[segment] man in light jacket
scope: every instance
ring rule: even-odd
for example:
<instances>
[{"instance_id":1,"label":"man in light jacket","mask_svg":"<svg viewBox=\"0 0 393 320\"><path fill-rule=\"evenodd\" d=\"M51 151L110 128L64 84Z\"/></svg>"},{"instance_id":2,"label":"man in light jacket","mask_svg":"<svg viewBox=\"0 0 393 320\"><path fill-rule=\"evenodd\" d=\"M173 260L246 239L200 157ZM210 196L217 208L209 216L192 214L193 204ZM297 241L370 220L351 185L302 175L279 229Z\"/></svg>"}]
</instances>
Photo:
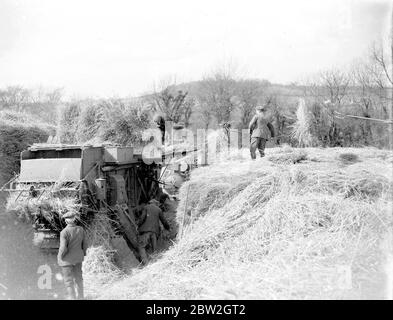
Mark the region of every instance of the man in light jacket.
<instances>
[{"instance_id":1,"label":"man in light jacket","mask_svg":"<svg viewBox=\"0 0 393 320\"><path fill-rule=\"evenodd\" d=\"M76 218L75 214L69 213L64 216L67 226L60 232L60 245L58 253L58 263L62 270L63 277L65 286L67 291L68 299L75 300L76 298L80 299L84 299L83 281L82 272L82 263L87 250L87 244L86 233L82 227L76 225ZM74 292L76 287L76 293Z\"/></svg>"}]
</instances>

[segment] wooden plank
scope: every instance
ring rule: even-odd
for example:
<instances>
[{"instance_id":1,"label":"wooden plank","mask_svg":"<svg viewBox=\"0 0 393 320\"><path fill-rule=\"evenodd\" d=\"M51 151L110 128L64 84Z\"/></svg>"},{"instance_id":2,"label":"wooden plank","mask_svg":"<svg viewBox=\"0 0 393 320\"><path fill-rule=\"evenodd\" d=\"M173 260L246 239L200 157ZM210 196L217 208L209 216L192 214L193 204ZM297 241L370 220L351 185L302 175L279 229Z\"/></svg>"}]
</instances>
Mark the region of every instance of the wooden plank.
<instances>
[{"instance_id":1,"label":"wooden plank","mask_svg":"<svg viewBox=\"0 0 393 320\"><path fill-rule=\"evenodd\" d=\"M143 193L146 198L147 199L148 199L148 195L145 190L144 187L143 183L140 178L141 177L137 176L137 180L139 181L139 184Z\"/></svg>"},{"instance_id":2,"label":"wooden plank","mask_svg":"<svg viewBox=\"0 0 393 320\"><path fill-rule=\"evenodd\" d=\"M127 215L125 209L120 206L121 205L116 205L115 212L118 218L127 243L130 248L134 253L138 253L138 233L137 228L135 222L133 224L131 220Z\"/></svg>"},{"instance_id":3,"label":"wooden plank","mask_svg":"<svg viewBox=\"0 0 393 320\"><path fill-rule=\"evenodd\" d=\"M389 119L385 120L386 119L381 119L366 117L351 115L343 114L336 111L335 110L335 114L340 116L343 117L353 118L357 119L373 121L382 122L388 124L393 124L393 119Z\"/></svg>"}]
</instances>

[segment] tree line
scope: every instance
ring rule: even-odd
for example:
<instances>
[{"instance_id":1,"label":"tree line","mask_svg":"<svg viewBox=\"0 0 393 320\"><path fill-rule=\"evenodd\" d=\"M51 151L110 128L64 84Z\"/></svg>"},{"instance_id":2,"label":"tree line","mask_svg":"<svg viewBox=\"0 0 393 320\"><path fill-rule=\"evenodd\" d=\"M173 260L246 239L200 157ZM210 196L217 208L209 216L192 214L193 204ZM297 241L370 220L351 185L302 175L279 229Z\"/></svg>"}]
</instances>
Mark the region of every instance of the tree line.
<instances>
[{"instance_id":1,"label":"tree line","mask_svg":"<svg viewBox=\"0 0 393 320\"><path fill-rule=\"evenodd\" d=\"M89 99L66 102L62 101L62 89L48 90L39 89L34 91L18 86L10 87L0 90L0 109L14 110L26 112L42 113L47 120L58 124L60 137L66 143L81 143L96 137L102 140L115 140L119 143L131 143L141 139L140 131L151 125L152 114L160 113L165 119L192 129L201 128L218 128L223 126L238 129L247 128L257 104L267 105L269 116L277 132L278 141L302 146L349 146L372 145L385 148L389 143L389 126L384 123L346 118L345 115L353 115L371 119L391 119L393 107L391 92L393 84L393 70L392 65L393 45L390 52L386 52L381 45L374 45L366 57L345 68L333 68L319 72L298 83L287 85L275 85L266 80L251 79L246 76L239 76L233 66L227 65L220 66L208 73L199 81L178 85L174 77L161 80L150 92L138 98L132 99ZM299 98L303 98L304 104L299 103Z\"/></svg>"}]
</instances>

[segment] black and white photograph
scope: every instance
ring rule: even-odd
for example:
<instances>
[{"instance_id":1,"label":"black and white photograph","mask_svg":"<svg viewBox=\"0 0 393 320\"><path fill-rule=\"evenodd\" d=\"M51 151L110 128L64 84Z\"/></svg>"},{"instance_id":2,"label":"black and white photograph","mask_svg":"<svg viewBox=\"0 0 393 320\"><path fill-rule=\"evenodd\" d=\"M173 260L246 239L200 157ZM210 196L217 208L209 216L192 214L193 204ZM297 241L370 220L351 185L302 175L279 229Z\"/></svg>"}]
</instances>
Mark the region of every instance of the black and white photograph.
<instances>
[{"instance_id":1,"label":"black and white photograph","mask_svg":"<svg viewBox=\"0 0 393 320\"><path fill-rule=\"evenodd\" d=\"M247 316L250 311L247 301L271 300L393 300L393 2L389 0L209 0L187 1L173 0L0 0L0 300L34 300L49 301L84 300L128 300L131 308L151 319L214 315Z\"/></svg>"}]
</instances>

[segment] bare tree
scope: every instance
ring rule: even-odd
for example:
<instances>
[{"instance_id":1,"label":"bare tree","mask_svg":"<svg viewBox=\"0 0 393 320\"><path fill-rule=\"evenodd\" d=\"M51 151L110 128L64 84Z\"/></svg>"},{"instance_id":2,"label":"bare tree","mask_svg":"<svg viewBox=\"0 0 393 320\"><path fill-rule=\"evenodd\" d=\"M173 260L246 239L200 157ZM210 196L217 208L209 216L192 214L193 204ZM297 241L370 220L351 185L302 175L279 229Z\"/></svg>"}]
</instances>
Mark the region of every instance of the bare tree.
<instances>
[{"instance_id":1,"label":"bare tree","mask_svg":"<svg viewBox=\"0 0 393 320\"><path fill-rule=\"evenodd\" d=\"M371 117L375 107L377 95L375 94L376 88L375 82L372 73L370 73L370 68L372 67L369 63L362 61L364 62L359 62L353 66L352 70L353 82L356 91L354 93L352 98L352 102L360 106L361 110L361 115L364 117ZM362 126L363 136L366 144L369 144L372 139L372 135L371 124L368 120ZM382 108L385 114L387 113L386 108L382 102Z\"/></svg>"},{"instance_id":2,"label":"bare tree","mask_svg":"<svg viewBox=\"0 0 393 320\"><path fill-rule=\"evenodd\" d=\"M183 109L182 107L183 113L184 124L186 128L188 127L190 123L190 119L195 107L196 103L196 99L193 97L188 96L183 103Z\"/></svg>"},{"instance_id":3,"label":"bare tree","mask_svg":"<svg viewBox=\"0 0 393 320\"><path fill-rule=\"evenodd\" d=\"M302 89L303 93L303 97L307 99L311 99L317 101L322 102L326 100L325 91L321 85L321 81L320 74L315 74L309 77L308 77L302 81L300 86Z\"/></svg>"},{"instance_id":4,"label":"bare tree","mask_svg":"<svg viewBox=\"0 0 393 320\"><path fill-rule=\"evenodd\" d=\"M393 86L393 41L390 45L391 53L390 57L387 56L383 48L382 44L378 45L374 44L372 48L371 57L377 63L377 68L372 69L375 77L375 81L376 81L378 85L382 87ZM389 68L390 65L390 70Z\"/></svg>"},{"instance_id":5,"label":"bare tree","mask_svg":"<svg viewBox=\"0 0 393 320\"><path fill-rule=\"evenodd\" d=\"M281 144L280 143L284 137L284 133L286 126L291 125L295 120L293 115L292 119L289 115L288 117L289 109L288 111L289 104L287 100L278 93L276 92L272 92L265 97L265 103L268 107L269 112L273 122L277 139L277 144ZM286 138L289 139L289 136Z\"/></svg>"},{"instance_id":6,"label":"bare tree","mask_svg":"<svg viewBox=\"0 0 393 320\"><path fill-rule=\"evenodd\" d=\"M348 87L350 84L350 79L349 75L345 72L341 71L337 69L333 69L322 72L320 75L321 87L327 90L327 94L328 98L332 104L341 104L344 97L346 96Z\"/></svg>"},{"instance_id":7,"label":"bare tree","mask_svg":"<svg viewBox=\"0 0 393 320\"><path fill-rule=\"evenodd\" d=\"M374 73L377 84L386 95L388 100L390 99L389 118L393 121L393 24L391 21L391 31L389 39L389 53L385 53L382 43L378 46L374 45L372 52L372 59L376 62L377 68L374 69ZM390 148L393 149L393 141L392 137L393 133L393 123L389 127L390 144ZM393 9L392 11L392 19L393 17Z\"/></svg>"},{"instance_id":8,"label":"bare tree","mask_svg":"<svg viewBox=\"0 0 393 320\"><path fill-rule=\"evenodd\" d=\"M337 123L334 116L336 110L340 109L348 95L349 88L351 84L351 78L349 73L338 69L333 68L316 74L312 79L307 81L303 87L306 100L307 108L312 115L314 132L314 136L318 138L324 145L335 146L339 138L339 131Z\"/></svg>"},{"instance_id":9,"label":"bare tree","mask_svg":"<svg viewBox=\"0 0 393 320\"><path fill-rule=\"evenodd\" d=\"M29 100L31 96L31 92L27 89L22 87L23 86L9 86L4 90L0 90L0 107L3 108L10 108L14 109L18 111L22 111L24 106Z\"/></svg>"},{"instance_id":10,"label":"bare tree","mask_svg":"<svg viewBox=\"0 0 393 320\"><path fill-rule=\"evenodd\" d=\"M258 102L258 98L262 93L263 89L263 85L260 81L252 80L241 80L236 83L236 98L237 106L240 111L240 124L241 128L247 128L250 121L253 115Z\"/></svg>"},{"instance_id":11,"label":"bare tree","mask_svg":"<svg viewBox=\"0 0 393 320\"><path fill-rule=\"evenodd\" d=\"M159 86L159 89L154 88L154 92L151 97L152 105L152 109L156 112L162 113L165 117L167 121L172 121L175 123L180 122L181 118L184 113L183 109L185 100L187 96L188 92L184 92L181 90L176 90L176 85L175 80L167 79L166 80L162 80Z\"/></svg>"},{"instance_id":12,"label":"bare tree","mask_svg":"<svg viewBox=\"0 0 393 320\"><path fill-rule=\"evenodd\" d=\"M200 116L201 122L203 123L204 129L208 129L210 124L213 117L213 112L210 106L208 101L209 101L203 93L199 92L199 93L196 99L196 104L195 108L198 113Z\"/></svg>"},{"instance_id":13,"label":"bare tree","mask_svg":"<svg viewBox=\"0 0 393 320\"><path fill-rule=\"evenodd\" d=\"M60 103L63 96L63 88L56 88L46 93L45 96L47 103L52 105L54 106Z\"/></svg>"},{"instance_id":14,"label":"bare tree","mask_svg":"<svg viewBox=\"0 0 393 320\"><path fill-rule=\"evenodd\" d=\"M236 86L236 82L234 79L234 73L231 66L221 66L215 70L201 81L201 87L205 102L211 109L219 124L228 123L230 120L232 112L236 106L234 99Z\"/></svg>"},{"instance_id":15,"label":"bare tree","mask_svg":"<svg viewBox=\"0 0 393 320\"><path fill-rule=\"evenodd\" d=\"M382 44L373 46L371 56L372 59L375 63L370 71L373 75L375 81L381 92L381 95L388 101L390 101L390 107L387 113L390 119L393 120L393 23L390 38L390 51L388 55L384 50ZM389 127L390 144L390 148L393 148L393 139L391 138L393 134L393 122Z\"/></svg>"}]
</instances>

